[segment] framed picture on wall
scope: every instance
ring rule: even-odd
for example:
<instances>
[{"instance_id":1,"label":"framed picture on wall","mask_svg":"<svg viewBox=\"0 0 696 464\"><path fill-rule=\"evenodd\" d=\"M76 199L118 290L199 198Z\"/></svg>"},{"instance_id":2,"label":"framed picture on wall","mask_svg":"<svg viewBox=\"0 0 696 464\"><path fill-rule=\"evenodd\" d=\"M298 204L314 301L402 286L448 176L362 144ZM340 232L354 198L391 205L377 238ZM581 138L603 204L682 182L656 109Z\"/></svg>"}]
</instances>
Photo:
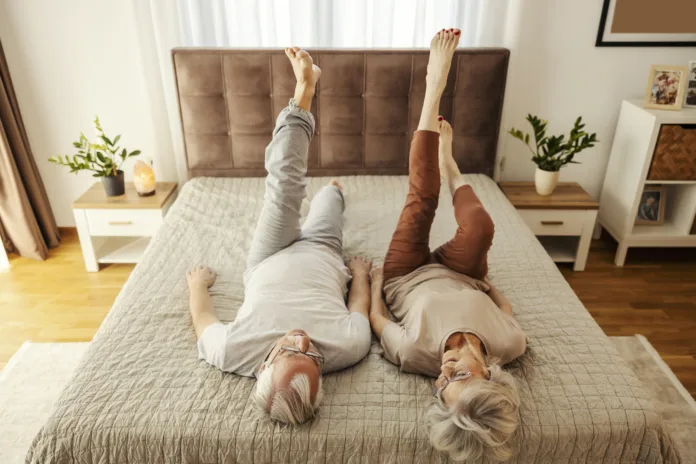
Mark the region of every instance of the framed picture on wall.
<instances>
[{"instance_id":1,"label":"framed picture on wall","mask_svg":"<svg viewBox=\"0 0 696 464\"><path fill-rule=\"evenodd\" d=\"M667 110L681 110L684 102L684 98L686 91L688 76L688 71L686 67L678 66L656 65L651 67L644 103L644 108Z\"/></svg>"},{"instance_id":2,"label":"framed picture on wall","mask_svg":"<svg viewBox=\"0 0 696 464\"><path fill-rule=\"evenodd\" d=\"M636 225L660 225L664 223L666 192L665 186L646 186L641 196L635 222Z\"/></svg>"},{"instance_id":3,"label":"framed picture on wall","mask_svg":"<svg viewBox=\"0 0 696 464\"><path fill-rule=\"evenodd\" d=\"M596 43L596 47L646 47L655 46L672 47L683 46L687 47L696 45L696 1L692 0L604 0Z\"/></svg>"},{"instance_id":4,"label":"framed picture on wall","mask_svg":"<svg viewBox=\"0 0 696 464\"><path fill-rule=\"evenodd\" d=\"M688 68L688 77L686 93L686 99L685 106L692 107L696 107L696 61L690 61Z\"/></svg>"}]
</instances>

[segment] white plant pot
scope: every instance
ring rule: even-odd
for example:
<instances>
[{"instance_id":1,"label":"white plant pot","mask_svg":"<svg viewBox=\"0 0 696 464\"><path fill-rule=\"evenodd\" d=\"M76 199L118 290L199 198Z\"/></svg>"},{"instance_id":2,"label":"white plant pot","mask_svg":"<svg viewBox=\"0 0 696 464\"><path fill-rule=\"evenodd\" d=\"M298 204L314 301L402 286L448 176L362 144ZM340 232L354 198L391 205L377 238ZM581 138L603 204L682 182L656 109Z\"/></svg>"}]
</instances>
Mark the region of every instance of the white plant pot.
<instances>
[{"instance_id":1,"label":"white plant pot","mask_svg":"<svg viewBox=\"0 0 696 464\"><path fill-rule=\"evenodd\" d=\"M537 168L535 175L535 185L537 193L542 196L546 196L551 195L558 183L559 179L560 171L550 172L552 171L547 171Z\"/></svg>"}]
</instances>

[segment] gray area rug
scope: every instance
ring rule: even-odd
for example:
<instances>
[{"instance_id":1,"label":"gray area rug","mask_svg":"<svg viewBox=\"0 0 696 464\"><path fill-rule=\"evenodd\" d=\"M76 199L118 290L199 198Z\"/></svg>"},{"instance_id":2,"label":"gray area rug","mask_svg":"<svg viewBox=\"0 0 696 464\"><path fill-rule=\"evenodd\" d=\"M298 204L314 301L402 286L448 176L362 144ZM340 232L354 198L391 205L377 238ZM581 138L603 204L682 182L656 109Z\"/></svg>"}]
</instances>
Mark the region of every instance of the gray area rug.
<instances>
[{"instance_id":1,"label":"gray area rug","mask_svg":"<svg viewBox=\"0 0 696 464\"><path fill-rule=\"evenodd\" d=\"M53 405L85 352L89 343L37 343L25 342L0 373L0 464L23 463L25 455L33 439L50 413ZM696 448L696 403L650 344L644 337L638 335L629 337L610 337L615 346L641 380L652 397L657 409L662 415L677 447L685 462L696 463L694 452Z\"/></svg>"},{"instance_id":2,"label":"gray area rug","mask_svg":"<svg viewBox=\"0 0 696 464\"><path fill-rule=\"evenodd\" d=\"M622 337L610 337L613 344L641 381L652 399L657 411L659 411L682 458L684 463L696 463L696 402L670 369L645 337L641 335Z\"/></svg>"}]
</instances>

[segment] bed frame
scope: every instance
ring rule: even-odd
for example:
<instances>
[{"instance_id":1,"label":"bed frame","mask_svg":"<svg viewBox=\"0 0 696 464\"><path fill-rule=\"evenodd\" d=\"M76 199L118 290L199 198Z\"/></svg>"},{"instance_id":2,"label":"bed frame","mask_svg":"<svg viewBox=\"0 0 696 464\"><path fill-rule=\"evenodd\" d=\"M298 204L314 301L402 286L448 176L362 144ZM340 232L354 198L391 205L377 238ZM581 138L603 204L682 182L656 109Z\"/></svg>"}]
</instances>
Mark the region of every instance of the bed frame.
<instances>
[{"instance_id":1,"label":"bed frame","mask_svg":"<svg viewBox=\"0 0 696 464\"><path fill-rule=\"evenodd\" d=\"M311 111L317 119L316 133L310 147L308 176L365 175L407 175L409 142L417 126L423 101L428 50L345 50L309 49L310 54L323 71ZM295 81L290 63L282 50L268 49L176 48L172 52L189 176L242 177L264 177L264 151L270 140L276 117L293 94ZM440 112L454 127L454 156L463 173L483 173L493 178L509 57L509 50L490 47L486 49L459 49L455 53Z\"/></svg>"}]
</instances>

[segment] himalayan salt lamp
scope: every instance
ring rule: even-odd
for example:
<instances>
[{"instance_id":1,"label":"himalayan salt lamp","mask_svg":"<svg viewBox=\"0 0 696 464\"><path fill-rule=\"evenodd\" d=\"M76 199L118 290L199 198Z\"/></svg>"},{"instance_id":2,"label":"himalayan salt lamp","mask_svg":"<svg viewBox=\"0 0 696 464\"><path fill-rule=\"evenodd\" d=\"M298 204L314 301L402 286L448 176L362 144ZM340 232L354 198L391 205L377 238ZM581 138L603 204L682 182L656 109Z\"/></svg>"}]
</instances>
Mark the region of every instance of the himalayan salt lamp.
<instances>
[{"instance_id":1,"label":"himalayan salt lamp","mask_svg":"<svg viewBox=\"0 0 696 464\"><path fill-rule=\"evenodd\" d=\"M133 173L133 181L137 192L139 196L150 196L155 194L156 182L153 169L146 163L140 160L135 162Z\"/></svg>"}]
</instances>

